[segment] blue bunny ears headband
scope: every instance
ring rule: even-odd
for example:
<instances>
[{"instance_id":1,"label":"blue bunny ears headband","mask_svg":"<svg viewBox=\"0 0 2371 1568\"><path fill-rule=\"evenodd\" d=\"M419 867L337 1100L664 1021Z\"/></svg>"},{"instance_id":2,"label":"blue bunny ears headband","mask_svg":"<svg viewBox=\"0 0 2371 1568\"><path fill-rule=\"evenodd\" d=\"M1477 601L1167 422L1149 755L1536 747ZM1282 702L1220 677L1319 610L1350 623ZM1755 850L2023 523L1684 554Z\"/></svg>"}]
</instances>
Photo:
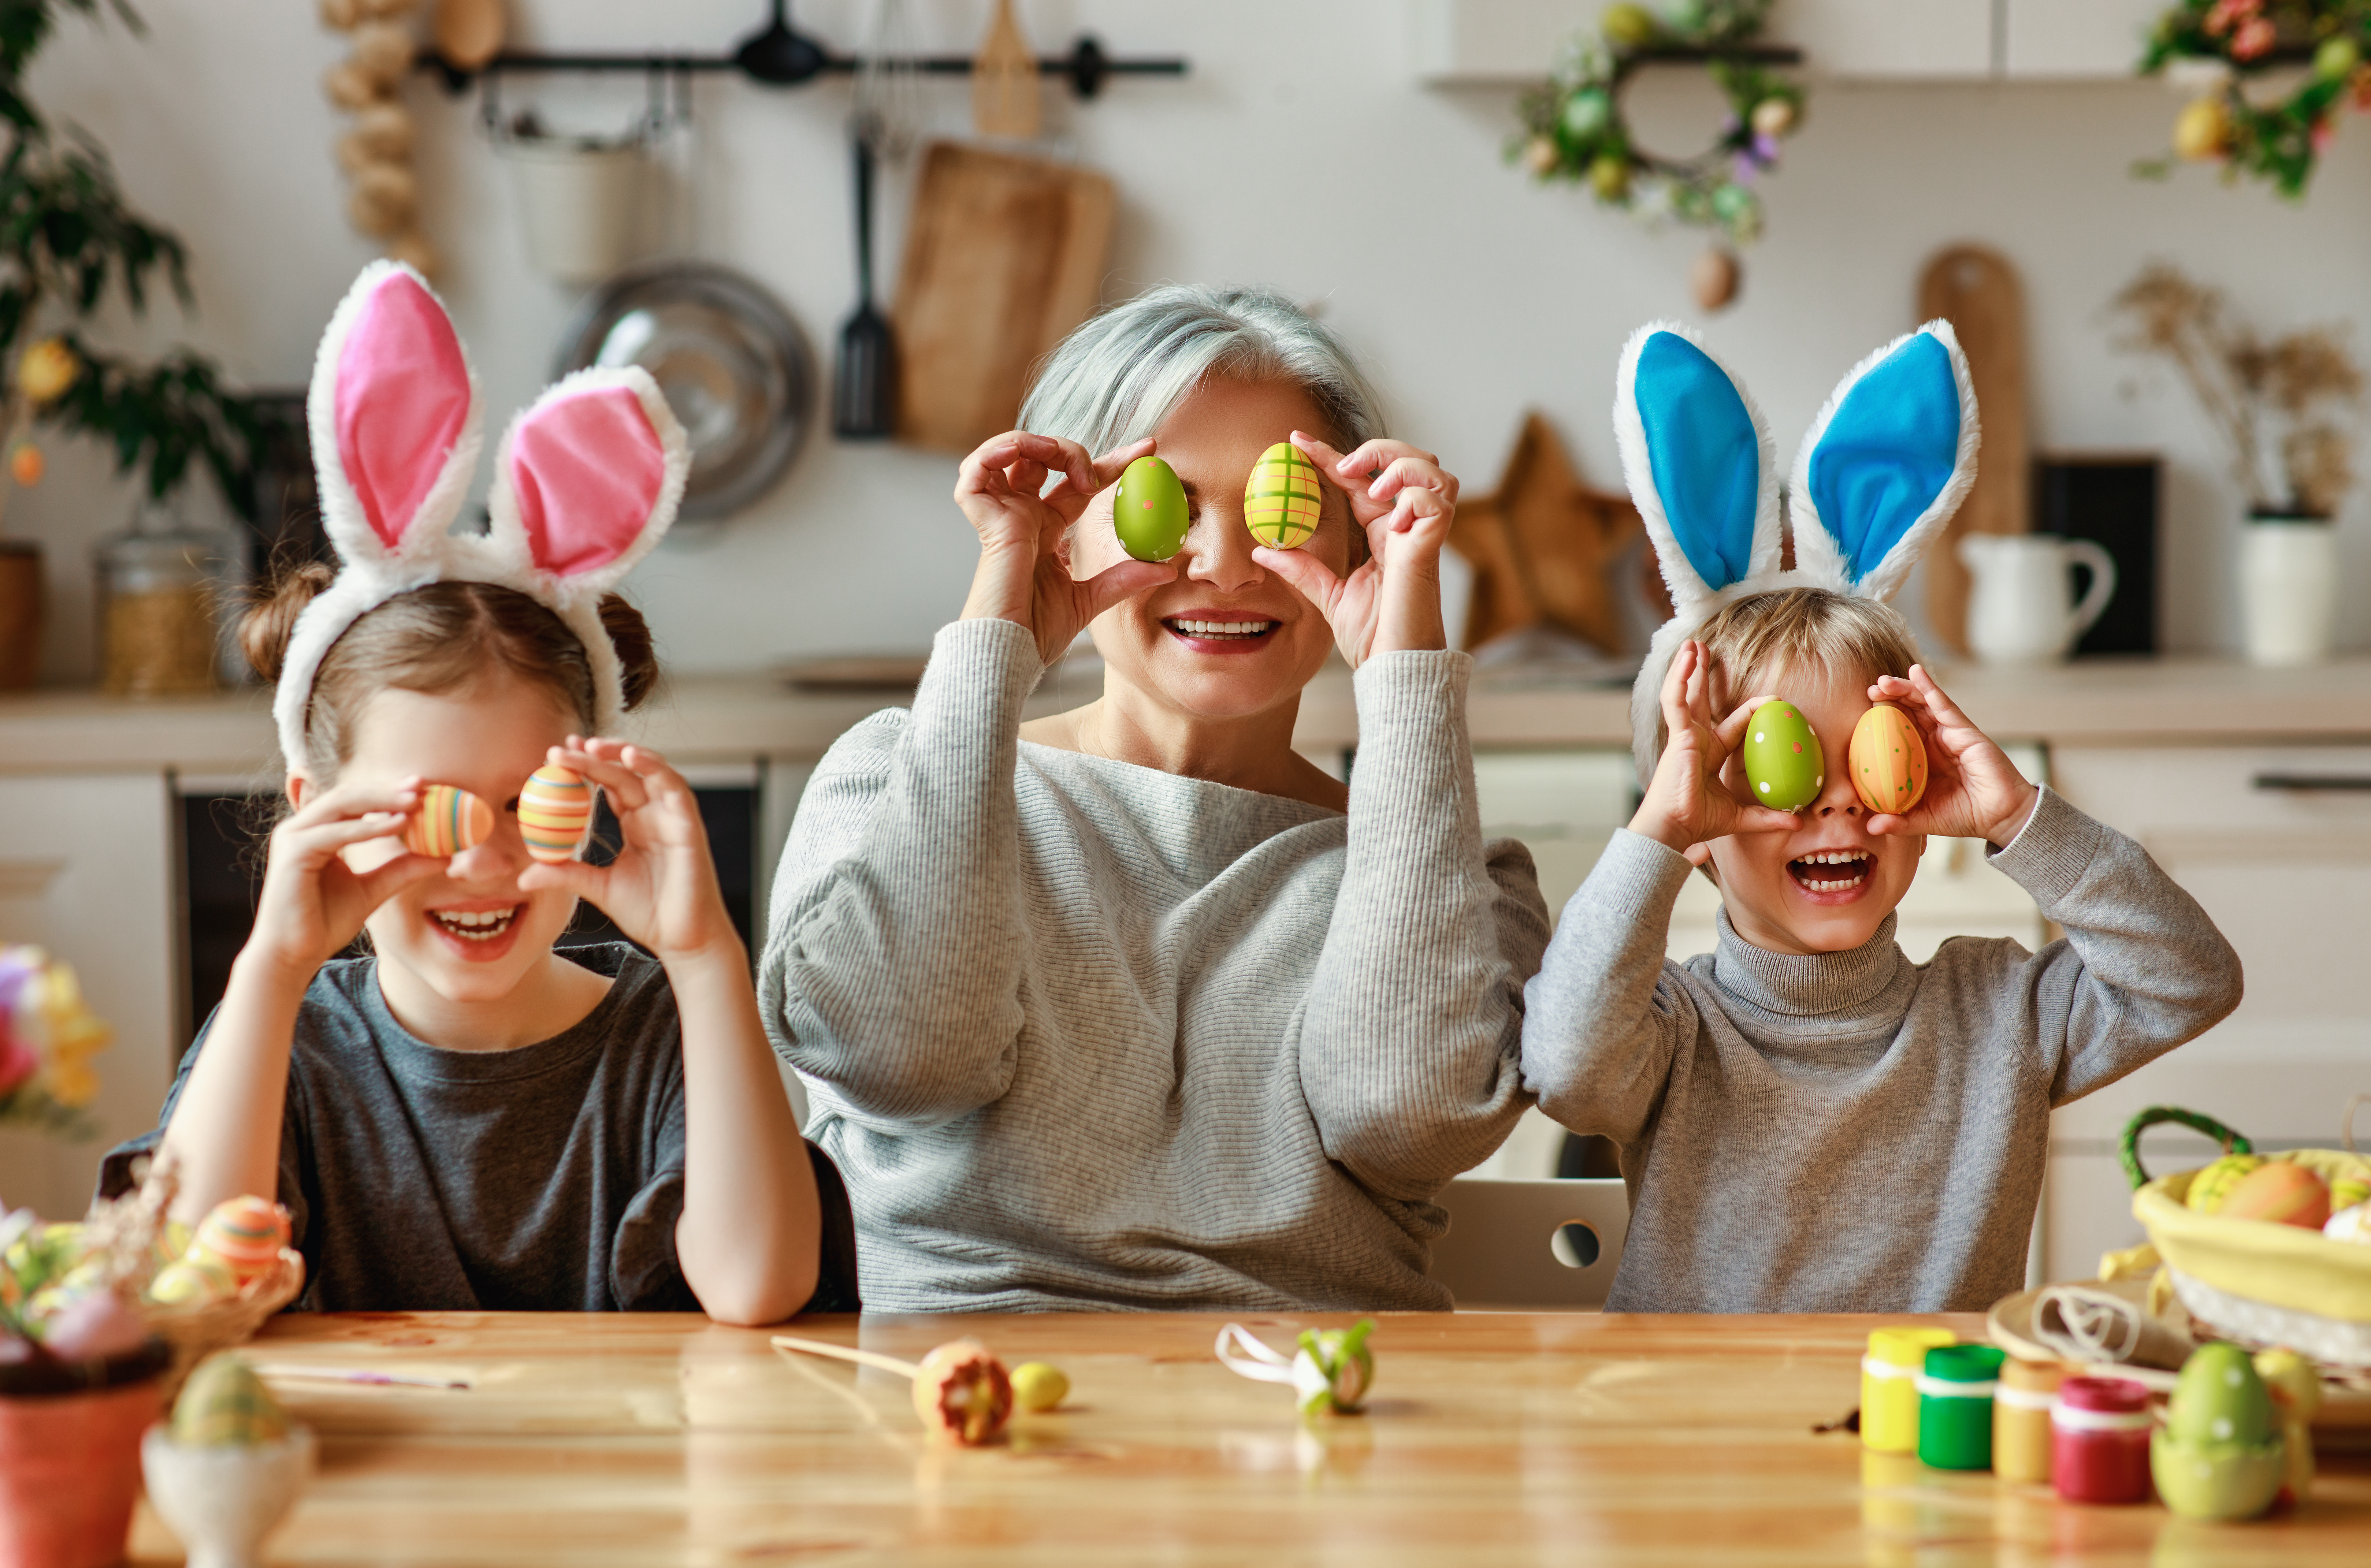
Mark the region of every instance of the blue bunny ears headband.
<instances>
[{"instance_id":1,"label":"blue bunny ears headband","mask_svg":"<svg viewBox=\"0 0 2371 1568\"><path fill-rule=\"evenodd\" d=\"M1675 652L1719 607L1750 594L1803 585L1879 601L1891 599L1973 485L1980 438L1977 409L1967 363L1949 323L1937 318L1868 355L1843 377L1812 423L1793 463L1786 514L1792 521L1796 567L1781 570L1781 507L1774 443L1767 422L1738 377L1684 324L1654 322L1634 333L1620 358L1613 421L1627 487L1647 525L1675 613L1655 635L1633 692L1634 754L1642 788L1655 769L1661 683Z\"/></svg>"}]
</instances>

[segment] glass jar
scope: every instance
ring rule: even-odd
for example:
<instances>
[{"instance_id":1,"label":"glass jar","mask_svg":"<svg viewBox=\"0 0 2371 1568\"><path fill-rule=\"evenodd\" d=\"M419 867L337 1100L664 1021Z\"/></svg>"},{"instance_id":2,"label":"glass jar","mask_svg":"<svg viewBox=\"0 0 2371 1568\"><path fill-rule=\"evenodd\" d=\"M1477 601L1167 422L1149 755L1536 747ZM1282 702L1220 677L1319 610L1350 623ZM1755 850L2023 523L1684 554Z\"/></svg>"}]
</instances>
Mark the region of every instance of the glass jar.
<instances>
[{"instance_id":1,"label":"glass jar","mask_svg":"<svg viewBox=\"0 0 2371 1568\"><path fill-rule=\"evenodd\" d=\"M2147 1502L2153 1491L2150 1453L2152 1424L2147 1388L2129 1379L2077 1377L2064 1380L2052 1412L2054 1484L2060 1495L2073 1502L2122 1504Z\"/></svg>"},{"instance_id":2,"label":"glass jar","mask_svg":"<svg viewBox=\"0 0 2371 1568\"><path fill-rule=\"evenodd\" d=\"M230 541L217 534L144 515L126 532L103 542L98 548L101 685L110 695L152 696L204 692L217 687L218 640L216 614L223 598L223 573L230 558Z\"/></svg>"}]
</instances>

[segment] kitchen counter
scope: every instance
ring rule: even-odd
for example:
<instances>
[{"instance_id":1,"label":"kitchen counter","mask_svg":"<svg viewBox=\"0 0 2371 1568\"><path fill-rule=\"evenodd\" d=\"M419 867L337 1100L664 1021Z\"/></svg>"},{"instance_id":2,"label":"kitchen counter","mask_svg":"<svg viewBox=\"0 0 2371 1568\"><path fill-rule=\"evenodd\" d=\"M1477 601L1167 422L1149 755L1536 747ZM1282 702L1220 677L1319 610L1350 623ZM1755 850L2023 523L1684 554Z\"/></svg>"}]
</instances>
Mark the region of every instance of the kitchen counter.
<instances>
[{"instance_id":1,"label":"kitchen counter","mask_svg":"<svg viewBox=\"0 0 2371 1568\"><path fill-rule=\"evenodd\" d=\"M1949 690L1996 739L2113 745L2262 743L2371 743L2371 659L2356 658L2309 669L2275 672L2213 659L2094 660L2046 670L1959 669L1946 675ZM155 771L270 779L274 754L267 691L252 688L197 698L137 700L75 689L0 698L0 774ZM815 694L792 691L769 674L679 676L629 730L683 763L769 756L812 759L868 712L904 699L894 692ZM1627 747L1629 735L1627 687L1582 686L1517 669L1477 676L1469 711L1477 748ZM1324 671L1304 696L1295 744L1311 754L1341 749L1356 740L1350 674L1337 663ZM1030 701L1032 714L1059 710L1093 698L1101 675L1092 662L1057 669Z\"/></svg>"}]
</instances>

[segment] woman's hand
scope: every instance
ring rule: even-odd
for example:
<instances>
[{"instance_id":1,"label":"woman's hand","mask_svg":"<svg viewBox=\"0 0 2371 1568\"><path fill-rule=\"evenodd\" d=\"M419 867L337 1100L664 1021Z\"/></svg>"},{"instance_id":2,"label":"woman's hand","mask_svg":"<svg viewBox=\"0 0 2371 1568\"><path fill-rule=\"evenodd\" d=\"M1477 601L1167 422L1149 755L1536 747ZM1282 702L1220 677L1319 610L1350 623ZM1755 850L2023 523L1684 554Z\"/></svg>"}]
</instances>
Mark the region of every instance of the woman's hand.
<instances>
[{"instance_id":1,"label":"woman's hand","mask_svg":"<svg viewBox=\"0 0 2371 1568\"><path fill-rule=\"evenodd\" d=\"M1908 679L1885 674L1868 688L1869 700L1894 703L1911 717L1923 737L1928 755L1928 783L1917 804L1909 813L1871 816L1868 825L1871 834L1925 834L1983 838L1998 847L2006 847L2022 827L2039 793L1993 741L1966 718L1921 665L1912 665Z\"/></svg>"},{"instance_id":2,"label":"woman's hand","mask_svg":"<svg viewBox=\"0 0 2371 1568\"><path fill-rule=\"evenodd\" d=\"M1290 582L1324 613L1348 663L1355 669L1375 653L1406 650L1440 650L1445 646L1438 560L1454 514L1459 482L1440 467L1436 456L1398 442L1376 438L1345 456L1316 437L1295 430L1290 439L1348 499L1354 526L1366 530L1370 559L1343 577L1304 549L1255 548L1252 558Z\"/></svg>"},{"instance_id":3,"label":"woman's hand","mask_svg":"<svg viewBox=\"0 0 2371 1568\"><path fill-rule=\"evenodd\" d=\"M1154 450L1149 437L1093 459L1077 442L1014 431L992 438L970 454L961 467L954 497L980 536L981 558L962 618L1004 618L1031 629L1042 662L1049 664L1062 654L1081 629L1109 606L1174 579L1176 562L1123 561L1081 582L1071 579L1066 537L1093 496L1116 481L1129 463ZM1063 479L1041 495L1047 477L1058 471Z\"/></svg>"},{"instance_id":4,"label":"woman's hand","mask_svg":"<svg viewBox=\"0 0 2371 1568\"><path fill-rule=\"evenodd\" d=\"M1660 705L1668 739L1652 779L1629 828L1684 854L1697 845L1739 833L1794 831L1802 825L1798 816L1739 799L1723 780L1724 768L1737 748L1755 708L1769 698L1757 698L1740 705L1717 726L1712 720L1708 695L1710 662L1705 643L1691 640L1675 653L1661 687Z\"/></svg>"},{"instance_id":5,"label":"woman's hand","mask_svg":"<svg viewBox=\"0 0 2371 1568\"><path fill-rule=\"evenodd\" d=\"M299 991L321 966L353 941L372 911L404 887L444 873L445 861L406 851L371 871L355 872L339 852L356 844L399 836L420 799L421 780L411 778L393 789L331 788L312 794L272 833L255 923L239 958L243 965L259 963L287 977L299 977Z\"/></svg>"},{"instance_id":6,"label":"woman's hand","mask_svg":"<svg viewBox=\"0 0 2371 1568\"><path fill-rule=\"evenodd\" d=\"M620 824L623 847L613 863L600 868L580 860L535 864L518 877L522 891L554 889L570 892L596 905L630 939L648 948L664 964L713 955L741 942L723 903L696 797L690 786L655 752L613 740L570 737L566 744L549 748L547 760L598 784Z\"/></svg>"}]
</instances>

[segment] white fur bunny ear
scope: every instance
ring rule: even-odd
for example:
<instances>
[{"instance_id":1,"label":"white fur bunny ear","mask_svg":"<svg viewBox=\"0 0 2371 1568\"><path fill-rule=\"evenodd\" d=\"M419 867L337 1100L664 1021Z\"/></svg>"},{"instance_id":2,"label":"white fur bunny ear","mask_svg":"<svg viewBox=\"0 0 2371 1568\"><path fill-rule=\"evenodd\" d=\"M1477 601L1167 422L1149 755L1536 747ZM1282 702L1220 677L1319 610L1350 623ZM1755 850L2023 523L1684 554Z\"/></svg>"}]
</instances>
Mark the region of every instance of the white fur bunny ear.
<instances>
[{"instance_id":1,"label":"white fur bunny ear","mask_svg":"<svg viewBox=\"0 0 2371 1568\"><path fill-rule=\"evenodd\" d=\"M1937 318L1868 356L1840 382L1810 428L1797 457L1790 482L1789 504L1798 568L1814 579L1859 596L1886 600L1900 589L1920 556L1957 510L1974 480L1980 440L1979 416L1968 366L1949 322Z\"/></svg>"},{"instance_id":2,"label":"white fur bunny ear","mask_svg":"<svg viewBox=\"0 0 2371 1568\"><path fill-rule=\"evenodd\" d=\"M500 448L489 506L492 521L488 543L557 607L598 603L663 536L676 517L691 464L689 441L652 377L640 367L580 370L550 387L514 421Z\"/></svg>"},{"instance_id":3,"label":"white fur bunny ear","mask_svg":"<svg viewBox=\"0 0 2371 1568\"><path fill-rule=\"evenodd\" d=\"M1693 329L1675 322L1656 322L1637 329L1624 350L1618 371L1614 422L1626 483L1645 521L1680 619L1694 620L1709 600L1746 579L1778 570L1781 547L1775 446L1765 421L1737 377L1705 348Z\"/></svg>"},{"instance_id":4,"label":"white fur bunny ear","mask_svg":"<svg viewBox=\"0 0 2371 1568\"><path fill-rule=\"evenodd\" d=\"M416 271L403 264L381 261L365 268L341 303L321 340L308 398L307 418L326 530L342 559L358 566L393 569L398 576L433 562L466 496L481 444L478 381L444 306Z\"/></svg>"}]
</instances>

